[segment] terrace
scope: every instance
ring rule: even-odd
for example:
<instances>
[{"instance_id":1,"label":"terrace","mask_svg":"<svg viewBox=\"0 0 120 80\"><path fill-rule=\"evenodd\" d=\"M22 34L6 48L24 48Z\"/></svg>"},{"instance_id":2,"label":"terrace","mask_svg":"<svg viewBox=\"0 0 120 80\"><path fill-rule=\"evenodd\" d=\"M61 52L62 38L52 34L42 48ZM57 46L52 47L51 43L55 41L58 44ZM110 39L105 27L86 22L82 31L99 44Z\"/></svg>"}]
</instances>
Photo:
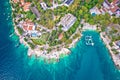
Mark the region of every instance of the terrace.
<instances>
[{"instance_id":1,"label":"terrace","mask_svg":"<svg viewBox=\"0 0 120 80\"><path fill-rule=\"evenodd\" d=\"M71 5L74 1L75 0L66 0L65 3L66 7L67 6Z\"/></svg>"}]
</instances>

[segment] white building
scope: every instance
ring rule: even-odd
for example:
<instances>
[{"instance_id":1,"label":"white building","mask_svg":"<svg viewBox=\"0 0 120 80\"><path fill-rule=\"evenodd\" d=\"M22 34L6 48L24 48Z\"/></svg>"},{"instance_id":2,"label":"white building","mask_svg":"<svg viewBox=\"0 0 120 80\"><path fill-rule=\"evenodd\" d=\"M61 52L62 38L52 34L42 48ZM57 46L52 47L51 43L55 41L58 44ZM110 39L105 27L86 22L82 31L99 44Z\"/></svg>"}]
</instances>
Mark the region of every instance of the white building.
<instances>
[{"instance_id":1,"label":"white building","mask_svg":"<svg viewBox=\"0 0 120 80\"><path fill-rule=\"evenodd\" d=\"M116 11L116 17L120 17L120 9Z\"/></svg>"},{"instance_id":2,"label":"white building","mask_svg":"<svg viewBox=\"0 0 120 80\"><path fill-rule=\"evenodd\" d=\"M65 31L67 31L71 26L72 28L72 26L75 22L77 20L76 17L69 13L67 14L63 17L62 17L60 22L58 23L63 26L62 30Z\"/></svg>"},{"instance_id":3,"label":"white building","mask_svg":"<svg viewBox=\"0 0 120 80\"><path fill-rule=\"evenodd\" d=\"M47 9L47 6L45 2L44 2L40 3L40 4L44 11L45 10Z\"/></svg>"},{"instance_id":4,"label":"white building","mask_svg":"<svg viewBox=\"0 0 120 80\"><path fill-rule=\"evenodd\" d=\"M103 3L103 7L107 8L105 9L110 9L110 6L108 2L104 1Z\"/></svg>"},{"instance_id":5,"label":"white building","mask_svg":"<svg viewBox=\"0 0 120 80\"><path fill-rule=\"evenodd\" d=\"M90 13L93 14L101 14L101 13L97 7L92 7L94 8L90 9Z\"/></svg>"}]
</instances>

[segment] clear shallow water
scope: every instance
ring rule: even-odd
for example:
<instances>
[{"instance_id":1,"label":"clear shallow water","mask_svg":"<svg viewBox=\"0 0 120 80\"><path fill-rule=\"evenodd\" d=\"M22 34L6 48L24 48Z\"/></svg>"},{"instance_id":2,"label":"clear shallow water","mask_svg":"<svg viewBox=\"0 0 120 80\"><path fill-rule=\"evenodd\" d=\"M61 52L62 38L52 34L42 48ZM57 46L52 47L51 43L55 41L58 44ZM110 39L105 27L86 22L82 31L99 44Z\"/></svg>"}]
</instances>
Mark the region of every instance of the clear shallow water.
<instances>
[{"instance_id":1,"label":"clear shallow water","mask_svg":"<svg viewBox=\"0 0 120 80\"><path fill-rule=\"evenodd\" d=\"M83 32L83 36L84 35L80 41L78 43L75 48L72 48L72 53L68 56L63 59L60 60L60 62L52 64L48 64L44 63L42 59L37 59L33 56L32 58L28 58L27 55L27 48L23 45L22 44L18 47L15 46L19 43L19 40L17 36L13 34L12 38L11 36L10 38L10 34L12 34L14 30L13 31L12 20L10 16L8 19L8 15L11 15L10 4L9 6L8 0L1 0L0 7L0 80L120 80L120 72L117 70L116 70L114 65L112 61L108 51L103 43L99 37L99 33L92 31L87 31ZM85 45L84 36L87 35L92 35L93 37L93 41L95 42L95 46L94 47Z\"/></svg>"}]
</instances>

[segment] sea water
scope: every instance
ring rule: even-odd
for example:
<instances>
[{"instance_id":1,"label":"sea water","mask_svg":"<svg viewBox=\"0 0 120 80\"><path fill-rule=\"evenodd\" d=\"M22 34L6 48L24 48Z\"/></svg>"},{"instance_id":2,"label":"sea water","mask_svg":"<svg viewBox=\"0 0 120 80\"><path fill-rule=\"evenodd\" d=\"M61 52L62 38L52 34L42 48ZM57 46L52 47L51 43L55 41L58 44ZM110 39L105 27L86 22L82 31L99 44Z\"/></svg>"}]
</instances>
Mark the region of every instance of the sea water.
<instances>
[{"instance_id":1,"label":"sea water","mask_svg":"<svg viewBox=\"0 0 120 80\"><path fill-rule=\"evenodd\" d=\"M108 50L105 46L103 42L100 38L99 33L95 31L89 31L89 30L82 32L83 36L75 46L76 47L71 48L71 54L63 58L61 58L59 62L55 63L45 63L43 59L41 58L35 58L35 56L29 57L27 56L27 52L28 48L22 44L19 45L19 39L14 32L12 19L11 14L11 8L9 2L9 0L1 0L0 5L0 80L120 80L120 73L114 65L114 64L111 58ZM94 46L87 46L85 40L85 36L92 36L94 44Z\"/></svg>"}]
</instances>

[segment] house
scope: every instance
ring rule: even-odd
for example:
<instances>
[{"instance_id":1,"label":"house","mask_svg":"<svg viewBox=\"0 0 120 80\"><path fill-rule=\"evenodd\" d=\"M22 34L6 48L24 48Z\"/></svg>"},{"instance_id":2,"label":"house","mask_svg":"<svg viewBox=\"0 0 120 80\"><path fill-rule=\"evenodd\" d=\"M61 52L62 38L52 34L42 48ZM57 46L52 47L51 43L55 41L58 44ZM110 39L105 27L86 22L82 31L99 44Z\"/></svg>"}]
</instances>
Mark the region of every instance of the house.
<instances>
[{"instance_id":1,"label":"house","mask_svg":"<svg viewBox=\"0 0 120 80\"><path fill-rule=\"evenodd\" d=\"M25 3L25 1L24 0L20 0L21 5L22 7Z\"/></svg>"},{"instance_id":2,"label":"house","mask_svg":"<svg viewBox=\"0 0 120 80\"><path fill-rule=\"evenodd\" d=\"M63 38L63 34L61 32L58 37L59 41L60 40Z\"/></svg>"},{"instance_id":3,"label":"house","mask_svg":"<svg viewBox=\"0 0 120 80\"><path fill-rule=\"evenodd\" d=\"M101 14L100 10L96 7L92 7L94 8L90 9L90 13L93 15L94 14Z\"/></svg>"},{"instance_id":4,"label":"house","mask_svg":"<svg viewBox=\"0 0 120 80\"><path fill-rule=\"evenodd\" d=\"M64 31L65 31L69 30L70 26L71 28L72 26L75 22L77 20L76 17L69 13L67 14L63 17L62 17L60 22L58 23L63 26L62 29Z\"/></svg>"},{"instance_id":5,"label":"house","mask_svg":"<svg viewBox=\"0 0 120 80\"><path fill-rule=\"evenodd\" d=\"M114 48L115 49L117 50L120 49L120 40L118 41L113 42Z\"/></svg>"},{"instance_id":6,"label":"house","mask_svg":"<svg viewBox=\"0 0 120 80\"><path fill-rule=\"evenodd\" d=\"M29 21L25 21L21 23L21 26L25 32L35 31L33 30L35 30L35 26L33 22Z\"/></svg>"},{"instance_id":7,"label":"house","mask_svg":"<svg viewBox=\"0 0 120 80\"><path fill-rule=\"evenodd\" d=\"M47 6L45 2L41 2L40 4L44 11L45 10L47 9Z\"/></svg>"},{"instance_id":8,"label":"house","mask_svg":"<svg viewBox=\"0 0 120 80\"><path fill-rule=\"evenodd\" d=\"M103 7L104 7L108 9L110 9L110 2L109 4L108 0L104 0L103 5L102 3Z\"/></svg>"},{"instance_id":9,"label":"house","mask_svg":"<svg viewBox=\"0 0 120 80\"><path fill-rule=\"evenodd\" d=\"M111 3L118 5L120 4L120 0L113 0L113 2Z\"/></svg>"},{"instance_id":10,"label":"house","mask_svg":"<svg viewBox=\"0 0 120 80\"><path fill-rule=\"evenodd\" d=\"M65 6L67 6L71 5L74 1L75 0L66 0L65 2Z\"/></svg>"},{"instance_id":11,"label":"house","mask_svg":"<svg viewBox=\"0 0 120 80\"><path fill-rule=\"evenodd\" d=\"M103 4L103 7L108 10L105 12L107 12L111 15L116 14L116 12L119 8L120 9L118 6L118 5L120 2L119 0L113 0L113 2L109 3L108 0L105 0ZM118 13L118 12L117 11L117 13ZM118 16L118 15L117 14L117 16Z\"/></svg>"},{"instance_id":12,"label":"house","mask_svg":"<svg viewBox=\"0 0 120 80\"><path fill-rule=\"evenodd\" d=\"M115 15L116 13L116 17L120 17L120 9L117 9Z\"/></svg>"},{"instance_id":13,"label":"house","mask_svg":"<svg viewBox=\"0 0 120 80\"><path fill-rule=\"evenodd\" d=\"M35 14L38 19L40 18L40 14L37 8L36 7L32 7L30 8L33 13Z\"/></svg>"},{"instance_id":14,"label":"house","mask_svg":"<svg viewBox=\"0 0 120 80\"><path fill-rule=\"evenodd\" d=\"M41 35L41 32L37 31L36 29L36 25L32 22L30 20L28 21L21 21L18 26L24 30L25 34L25 35L29 35L30 37L35 38Z\"/></svg>"},{"instance_id":15,"label":"house","mask_svg":"<svg viewBox=\"0 0 120 80\"><path fill-rule=\"evenodd\" d=\"M25 0L13 0L14 3L18 3L19 1L19 6L22 7L25 12L29 11L31 3L29 2L25 2Z\"/></svg>"},{"instance_id":16,"label":"house","mask_svg":"<svg viewBox=\"0 0 120 80\"><path fill-rule=\"evenodd\" d=\"M116 45L120 48L120 40L118 41L116 41Z\"/></svg>"},{"instance_id":17,"label":"house","mask_svg":"<svg viewBox=\"0 0 120 80\"><path fill-rule=\"evenodd\" d=\"M30 10L30 7L31 3L30 2L26 2L23 7L23 10L26 12Z\"/></svg>"},{"instance_id":18,"label":"house","mask_svg":"<svg viewBox=\"0 0 120 80\"><path fill-rule=\"evenodd\" d=\"M120 4L120 0L112 0L114 1L110 3L108 0L104 0L103 4L102 5L100 10L99 8L99 12L101 13L98 14L105 14L106 12L110 14L111 15L115 14L117 18L118 17L120 16L119 12L120 8L119 9L118 4ZM92 15L93 13L97 14L98 12L95 8L92 8L90 11Z\"/></svg>"},{"instance_id":19,"label":"house","mask_svg":"<svg viewBox=\"0 0 120 80\"><path fill-rule=\"evenodd\" d=\"M13 0L14 3L18 3L20 1L18 0Z\"/></svg>"}]
</instances>

